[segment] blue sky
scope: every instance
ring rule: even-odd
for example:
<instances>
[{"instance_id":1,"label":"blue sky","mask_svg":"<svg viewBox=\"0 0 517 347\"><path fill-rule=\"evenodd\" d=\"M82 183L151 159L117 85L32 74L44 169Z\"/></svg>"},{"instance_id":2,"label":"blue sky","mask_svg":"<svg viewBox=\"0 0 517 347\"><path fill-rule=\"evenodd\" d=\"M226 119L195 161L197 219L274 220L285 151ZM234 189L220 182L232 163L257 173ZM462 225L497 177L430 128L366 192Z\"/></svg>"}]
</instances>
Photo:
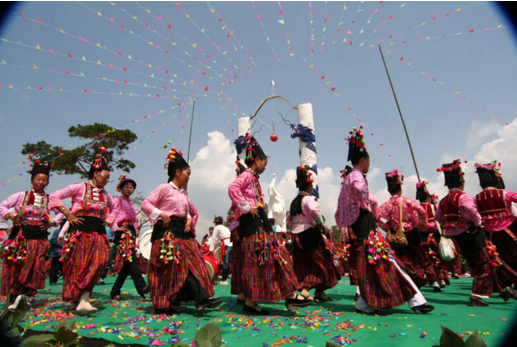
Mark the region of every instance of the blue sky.
<instances>
[{"instance_id":1,"label":"blue sky","mask_svg":"<svg viewBox=\"0 0 517 347\"><path fill-rule=\"evenodd\" d=\"M513 156L516 140L517 78L515 27L492 2L311 2L281 2L281 8L276 2L247 2L165 2L26 2L4 15L0 46L0 85L0 146L4 149L0 155L0 199L30 186L20 149L24 143L42 140L67 147L81 144L66 135L71 125L101 122L135 132L139 138L125 156L138 166L129 176L138 180L138 189L147 194L166 179L163 144L170 140L186 153L190 126L191 106L179 104L197 96L190 160L194 171L188 194L201 211L200 230L207 229L215 213L225 215L230 204L226 190L233 177L233 143L239 117L252 114L260 102L271 94L271 80L275 81L275 91L295 104L312 103L314 111L323 212L332 224L340 185L339 172L345 165L347 146L344 139L351 128L365 123L366 146L372 157L371 188L381 203L387 198L383 173L396 168L405 171L407 195L414 197L415 172L397 109L377 46L380 40L413 145L420 174L431 182L436 192L443 197L443 178L435 171L442 163L458 157L473 162L496 159L502 162L507 186L515 191L517 161ZM282 101L268 104L260 111L254 132L267 123L256 136L271 159L263 178L265 188L275 172L287 204L295 196L293 168L298 164L298 146L277 112L296 124L298 116ZM53 176L48 193L78 181L77 177ZM472 195L479 191L473 165L467 165L467 189ZM269 140L273 119L279 139L275 144ZM154 116L133 122L155 112ZM114 181L108 190L115 191Z\"/></svg>"}]
</instances>

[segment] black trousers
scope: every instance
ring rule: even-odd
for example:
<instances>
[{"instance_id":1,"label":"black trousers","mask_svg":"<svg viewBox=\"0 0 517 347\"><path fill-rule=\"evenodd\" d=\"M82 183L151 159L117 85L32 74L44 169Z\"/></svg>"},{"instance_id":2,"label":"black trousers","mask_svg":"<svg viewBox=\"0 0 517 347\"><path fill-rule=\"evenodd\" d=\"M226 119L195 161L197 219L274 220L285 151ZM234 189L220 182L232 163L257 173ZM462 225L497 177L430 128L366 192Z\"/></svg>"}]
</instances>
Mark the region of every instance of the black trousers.
<instances>
[{"instance_id":1,"label":"black trousers","mask_svg":"<svg viewBox=\"0 0 517 347\"><path fill-rule=\"evenodd\" d=\"M209 298L209 296L205 289L202 287L194 275L189 271L189 272L186 279L186 284L190 290L194 299L195 303L197 307L200 303Z\"/></svg>"},{"instance_id":2,"label":"black trousers","mask_svg":"<svg viewBox=\"0 0 517 347\"><path fill-rule=\"evenodd\" d=\"M60 257L52 257L52 261L51 266L49 277L49 283L57 283L58 277L59 272L62 271L63 262L59 261Z\"/></svg>"},{"instance_id":3,"label":"black trousers","mask_svg":"<svg viewBox=\"0 0 517 347\"><path fill-rule=\"evenodd\" d=\"M103 279L107 277L108 273L112 266L116 257L117 252L117 248L118 247L114 246L110 248L110 252L109 259L104 268L101 274L100 278Z\"/></svg>"},{"instance_id":4,"label":"black trousers","mask_svg":"<svg viewBox=\"0 0 517 347\"><path fill-rule=\"evenodd\" d=\"M125 261L121 270L115 282L111 291L111 296L120 295L122 286L130 273L135 287L140 294L146 285L146 283L141 273L139 265L138 258L134 257L133 262Z\"/></svg>"}]
</instances>

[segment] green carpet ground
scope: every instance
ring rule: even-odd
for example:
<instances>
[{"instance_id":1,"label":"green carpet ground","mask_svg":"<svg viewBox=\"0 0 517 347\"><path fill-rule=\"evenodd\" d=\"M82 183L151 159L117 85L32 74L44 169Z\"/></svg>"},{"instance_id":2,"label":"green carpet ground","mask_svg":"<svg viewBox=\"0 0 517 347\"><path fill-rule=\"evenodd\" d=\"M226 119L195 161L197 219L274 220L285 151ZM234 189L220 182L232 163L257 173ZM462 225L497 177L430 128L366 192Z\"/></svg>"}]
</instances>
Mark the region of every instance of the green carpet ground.
<instances>
[{"instance_id":1,"label":"green carpet ground","mask_svg":"<svg viewBox=\"0 0 517 347\"><path fill-rule=\"evenodd\" d=\"M94 304L100 311L92 316L77 316L66 313L67 305L61 301L61 285L51 286L41 291L32 301L32 307L22 325L27 329L50 332L58 322L67 319L75 319L79 335L94 338L101 338L123 344L133 343L154 346L170 346L172 342L182 341L192 345L196 329L212 321L220 327L225 344L229 346L267 346L293 343L302 346L324 346L327 341L343 344L378 346L431 346L439 343L441 332L440 323L466 337L477 328L489 346L500 346L514 324L517 313L517 301L512 300L506 303L497 295L490 299L490 308L476 308L469 306L469 296L472 278L451 279L451 284L441 293L433 293L431 288L425 287L422 291L428 302L437 308L428 315L416 315L406 305L384 312L382 316L368 316L354 313L354 300L355 287L350 286L347 278L328 292L335 301L322 304L314 304L311 308L290 312L286 310L283 301L276 304L263 304L273 316L255 318L242 315L241 307L236 305L235 296L230 296L230 286L216 285L216 295L224 298L224 304L215 311L196 312L192 303L180 307L181 313L174 316L154 315L149 297L144 301L138 296L131 280L127 280L122 292L128 300L120 302L110 301L109 293L115 277L108 277L105 285L95 287ZM3 309L5 297L0 305Z\"/></svg>"}]
</instances>

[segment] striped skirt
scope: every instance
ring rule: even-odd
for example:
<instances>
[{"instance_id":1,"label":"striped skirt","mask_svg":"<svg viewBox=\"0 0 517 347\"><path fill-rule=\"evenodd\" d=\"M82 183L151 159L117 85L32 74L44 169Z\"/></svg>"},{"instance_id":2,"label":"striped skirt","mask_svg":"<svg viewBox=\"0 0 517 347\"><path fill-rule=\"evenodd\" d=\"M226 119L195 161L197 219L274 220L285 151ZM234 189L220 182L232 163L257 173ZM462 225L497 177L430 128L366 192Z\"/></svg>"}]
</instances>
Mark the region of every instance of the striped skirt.
<instances>
[{"instance_id":1,"label":"striped skirt","mask_svg":"<svg viewBox=\"0 0 517 347\"><path fill-rule=\"evenodd\" d=\"M2 269L1 283L0 290L0 295L7 296L10 290L14 296L17 292L14 291L13 283L16 264L4 258L3 260ZM13 244L16 241L13 239L9 239L4 242L3 249Z\"/></svg>"},{"instance_id":2,"label":"striped skirt","mask_svg":"<svg viewBox=\"0 0 517 347\"><path fill-rule=\"evenodd\" d=\"M285 252L278 249L276 255L273 250L265 251L265 259L263 265L259 265L259 254L255 249L258 238L257 234L252 234L242 238L233 244L232 290L232 294L243 294L252 301L267 301L272 302L284 299L292 294L300 288L298 282L297 277L293 269L292 264ZM265 234L270 238L275 238L271 234Z\"/></svg>"},{"instance_id":3,"label":"striped skirt","mask_svg":"<svg viewBox=\"0 0 517 347\"><path fill-rule=\"evenodd\" d=\"M31 296L35 295L37 290L45 288L46 272L46 254L49 248L49 243L47 239L31 239L26 240L27 246L27 255L25 261L21 262L15 269L15 274L13 282L13 286L18 293L25 287L25 293Z\"/></svg>"},{"instance_id":4,"label":"striped skirt","mask_svg":"<svg viewBox=\"0 0 517 347\"><path fill-rule=\"evenodd\" d=\"M62 296L64 301L70 301L84 292L92 293L93 289L101 274L104 267L108 261L110 249L108 237L104 234L80 232L81 236L69 256L63 263L63 292Z\"/></svg>"},{"instance_id":5,"label":"striped skirt","mask_svg":"<svg viewBox=\"0 0 517 347\"><path fill-rule=\"evenodd\" d=\"M400 266L404 268L417 287L420 288L427 283L426 271L427 255L422 245L410 245L406 247L401 249L395 250L396 255L400 261Z\"/></svg>"},{"instance_id":6,"label":"striped skirt","mask_svg":"<svg viewBox=\"0 0 517 347\"><path fill-rule=\"evenodd\" d=\"M392 262L383 260L378 264L371 264L368 262L364 244L365 240L354 240L350 249L351 268L355 267L355 273L357 284L360 289L361 296L367 303L370 308L378 310L384 310L403 305L407 301L416 294L415 289L396 268Z\"/></svg>"},{"instance_id":7,"label":"striped skirt","mask_svg":"<svg viewBox=\"0 0 517 347\"><path fill-rule=\"evenodd\" d=\"M465 232L454 237L458 243L464 258L468 265L473 279L473 284L472 293L485 296L491 296L493 292L499 293L517 281L517 273L514 271L503 261L499 267L495 268L490 264L490 258L486 246L484 231L480 231L474 235Z\"/></svg>"},{"instance_id":8,"label":"striped skirt","mask_svg":"<svg viewBox=\"0 0 517 347\"><path fill-rule=\"evenodd\" d=\"M197 242L195 239L183 240L172 237L180 249L180 259L179 263L172 262L165 264L160 258L160 247L162 243L161 239L155 240L152 245L151 253L149 261L148 274L148 278L150 289L150 294L154 309L166 309L172 307L173 303L183 301L194 300L187 285L185 286L189 270L199 283L206 291L210 297L215 295L212 281L201 251Z\"/></svg>"},{"instance_id":9,"label":"striped skirt","mask_svg":"<svg viewBox=\"0 0 517 347\"><path fill-rule=\"evenodd\" d=\"M443 260L441 260L438 253L439 235L437 232L421 232L421 236L425 236L426 241L423 248L427 255L426 259L426 263L425 272L427 279L428 283L432 283L436 281L444 280L448 278L447 273Z\"/></svg>"},{"instance_id":10,"label":"striped skirt","mask_svg":"<svg viewBox=\"0 0 517 347\"><path fill-rule=\"evenodd\" d=\"M510 266L513 270L517 272L517 220L507 229L496 232L489 232L489 238L497 248L500 258Z\"/></svg>"},{"instance_id":11,"label":"striped skirt","mask_svg":"<svg viewBox=\"0 0 517 347\"><path fill-rule=\"evenodd\" d=\"M293 234L292 240L293 246L293 267L297 277L300 288L305 288L321 290L325 290L333 288L341 277L335 265L334 264L333 257L328 249L323 244L313 249L302 249L299 239L298 234Z\"/></svg>"}]
</instances>

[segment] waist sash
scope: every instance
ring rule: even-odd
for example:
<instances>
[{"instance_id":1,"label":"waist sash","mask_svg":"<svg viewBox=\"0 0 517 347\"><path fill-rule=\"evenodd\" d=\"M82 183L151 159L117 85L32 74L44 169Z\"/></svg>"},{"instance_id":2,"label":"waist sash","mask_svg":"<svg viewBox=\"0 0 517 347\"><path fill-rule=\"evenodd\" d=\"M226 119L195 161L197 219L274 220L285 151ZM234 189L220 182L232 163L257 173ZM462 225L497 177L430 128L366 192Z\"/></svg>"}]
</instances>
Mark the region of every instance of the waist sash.
<instances>
[{"instance_id":1,"label":"waist sash","mask_svg":"<svg viewBox=\"0 0 517 347\"><path fill-rule=\"evenodd\" d=\"M86 233L91 233L96 232L99 234L106 234L106 229L104 225L104 221L100 218L89 216L81 216L79 217L83 219L83 223L79 225L72 227L71 230L76 231L80 231Z\"/></svg>"},{"instance_id":2,"label":"waist sash","mask_svg":"<svg viewBox=\"0 0 517 347\"><path fill-rule=\"evenodd\" d=\"M22 235L28 240L33 240L48 239L48 234L47 230L41 230L39 226L33 225L24 225L22 228Z\"/></svg>"},{"instance_id":3,"label":"waist sash","mask_svg":"<svg viewBox=\"0 0 517 347\"><path fill-rule=\"evenodd\" d=\"M175 218L171 218L168 228L164 228L162 219L160 220L154 225L152 234L151 238L151 242L158 240L163 238L167 230L170 230L173 235L177 238L186 240L194 238L191 232L185 232L185 228L186 222L183 220Z\"/></svg>"}]
</instances>

